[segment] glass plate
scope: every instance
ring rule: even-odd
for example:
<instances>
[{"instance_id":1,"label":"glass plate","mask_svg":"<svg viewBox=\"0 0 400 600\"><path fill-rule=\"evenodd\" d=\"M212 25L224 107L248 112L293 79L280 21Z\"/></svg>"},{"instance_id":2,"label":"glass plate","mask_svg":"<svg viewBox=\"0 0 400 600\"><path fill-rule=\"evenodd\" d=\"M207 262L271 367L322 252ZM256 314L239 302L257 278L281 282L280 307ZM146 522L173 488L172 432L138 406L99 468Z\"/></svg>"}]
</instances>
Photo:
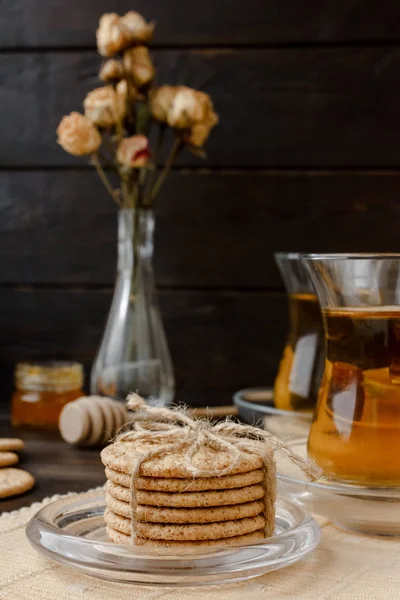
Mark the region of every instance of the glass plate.
<instances>
[{"instance_id":1,"label":"glass plate","mask_svg":"<svg viewBox=\"0 0 400 600\"><path fill-rule=\"evenodd\" d=\"M75 568L89 575L118 582L170 586L193 586L226 583L248 579L289 565L301 559L318 545L320 538L320 529L314 519L301 508L282 498L278 499L275 533L273 537L246 545L227 547L186 548L182 549L131 547L108 542L103 517L105 506L104 490L87 493L84 498L69 497L50 503L39 511L27 525L26 534L34 547L49 558L61 564Z\"/></svg>"},{"instance_id":2,"label":"glass plate","mask_svg":"<svg viewBox=\"0 0 400 600\"><path fill-rule=\"evenodd\" d=\"M325 517L343 527L361 533L391 536L400 535L400 487L374 487L363 485L342 483L337 480L314 482L307 481L305 475L291 463L280 456L277 460L278 476L278 489L285 496L306 510ZM304 458L307 454L307 441L303 439L290 442L291 449Z\"/></svg>"},{"instance_id":3,"label":"glass plate","mask_svg":"<svg viewBox=\"0 0 400 600\"><path fill-rule=\"evenodd\" d=\"M303 438L308 436L312 420L312 412L305 412L282 410L274 408L273 391L268 388L248 388L239 391L233 395L233 402L238 408L239 417L247 423L261 425L266 429L278 437L283 439L288 437L295 438Z\"/></svg>"}]
</instances>

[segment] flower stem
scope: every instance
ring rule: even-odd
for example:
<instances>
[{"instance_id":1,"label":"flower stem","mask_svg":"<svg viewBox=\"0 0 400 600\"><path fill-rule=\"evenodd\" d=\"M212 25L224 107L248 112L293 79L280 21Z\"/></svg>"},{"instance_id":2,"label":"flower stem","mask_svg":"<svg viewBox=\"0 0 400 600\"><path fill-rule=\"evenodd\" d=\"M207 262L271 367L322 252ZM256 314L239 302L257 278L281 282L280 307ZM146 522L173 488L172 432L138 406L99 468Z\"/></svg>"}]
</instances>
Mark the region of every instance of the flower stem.
<instances>
[{"instance_id":1,"label":"flower stem","mask_svg":"<svg viewBox=\"0 0 400 600\"><path fill-rule=\"evenodd\" d=\"M124 134L124 130L122 121L120 120L119 119L116 123L115 128L116 126L116 132L118 144L119 146L119 144L123 138Z\"/></svg>"},{"instance_id":2,"label":"flower stem","mask_svg":"<svg viewBox=\"0 0 400 600\"><path fill-rule=\"evenodd\" d=\"M112 159L99 150L98 149L97 154L98 160L99 158L102 163L102 167L108 168L111 169L118 174L119 174L118 170L116 166L112 161Z\"/></svg>"},{"instance_id":3,"label":"flower stem","mask_svg":"<svg viewBox=\"0 0 400 600\"><path fill-rule=\"evenodd\" d=\"M138 208L145 208L147 203L146 195L145 194L146 186L148 178L148 172L145 166L140 169L138 179L138 196L137 201Z\"/></svg>"},{"instance_id":4,"label":"flower stem","mask_svg":"<svg viewBox=\"0 0 400 600\"><path fill-rule=\"evenodd\" d=\"M157 168L157 164L161 150L165 134L166 126L165 124L160 123L158 127L157 138L154 155L154 164Z\"/></svg>"},{"instance_id":5,"label":"flower stem","mask_svg":"<svg viewBox=\"0 0 400 600\"><path fill-rule=\"evenodd\" d=\"M123 203L123 208L134 208L134 200L131 193L129 188L130 188L129 184L125 176L121 176L121 184Z\"/></svg>"},{"instance_id":6,"label":"flower stem","mask_svg":"<svg viewBox=\"0 0 400 600\"><path fill-rule=\"evenodd\" d=\"M154 153L152 159L154 169L152 173L150 173L146 179L144 187L144 199L143 204L145 207L151 205L151 191L155 183L157 176L157 165L158 161L161 151L165 135L166 125L164 124L159 124L157 131L157 136Z\"/></svg>"},{"instance_id":7,"label":"flower stem","mask_svg":"<svg viewBox=\"0 0 400 600\"><path fill-rule=\"evenodd\" d=\"M91 161L97 172L102 182L112 198L121 209L122 207L121 203L104 171L98 159L97 154L93 153Z\"/></svg>"},{"instance_id":8,"label":"flower stem","mask_svg":"<svg viewBox=\"0 0 400 600\"><path fill-rule=\"evenodd\" d=\"M167 159L164 167L159 176L155 182L150 193L150 205L158 193L167 176L183 145L181 138L176 138Z\"/></svg>"}]
</instances>

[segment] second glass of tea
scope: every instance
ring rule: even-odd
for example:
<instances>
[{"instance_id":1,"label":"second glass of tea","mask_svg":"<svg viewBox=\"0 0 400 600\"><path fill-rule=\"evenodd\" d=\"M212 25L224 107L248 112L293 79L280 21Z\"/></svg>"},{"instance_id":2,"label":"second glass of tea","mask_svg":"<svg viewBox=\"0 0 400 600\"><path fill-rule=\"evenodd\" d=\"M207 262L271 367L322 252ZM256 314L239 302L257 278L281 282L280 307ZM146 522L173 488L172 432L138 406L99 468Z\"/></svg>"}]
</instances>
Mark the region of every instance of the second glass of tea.
<instances>
[{"instance_id":1,"label":"second glass of tea","mask_svg":"<svg viewBox=\"0 0 400 600\"><path fill-rule=\"evenodd\" d=\"M288 335L274 385L274 404L276 409L292 411L312 411L315 407L324 364L324 346L322 318L318 300L308 273L301 261L299 253L275 253L275 259L282 275L288 295L289 315L289 326Z\"/></svg>"},{"instance_id":2,"label":"second glass of tea","mask_svg":"<svg viewBox=\"0 0 400 600\"><path fill-rule=\"evenodd\" d=\"M332 255L305 255L303 261L312 279L322 308L326 345L325 370L308 442L308 453L324 471L343 481L373 485L400 485L400 255L370 254Z\"/></svg>"}]
</instances>

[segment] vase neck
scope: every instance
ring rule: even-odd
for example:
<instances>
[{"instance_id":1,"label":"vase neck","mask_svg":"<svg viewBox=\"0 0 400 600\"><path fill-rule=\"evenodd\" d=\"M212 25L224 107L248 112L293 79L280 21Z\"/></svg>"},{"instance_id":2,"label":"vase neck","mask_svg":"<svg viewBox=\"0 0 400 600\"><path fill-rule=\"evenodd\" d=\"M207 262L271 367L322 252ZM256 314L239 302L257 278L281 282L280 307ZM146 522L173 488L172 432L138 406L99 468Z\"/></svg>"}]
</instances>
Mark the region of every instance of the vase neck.
<instances>
[{"instance_id":1,"label":"vase neck","mask_svg":"<svg viewBox=\"0 0 400 600\"><path fill-rule=\"evenodd\" d=\"M136 268L135 261L151 261L153 252L154 218L153 212L150 210L121 209L118 215L118 271L132 271Z\"/></svg>"}]
</instances>

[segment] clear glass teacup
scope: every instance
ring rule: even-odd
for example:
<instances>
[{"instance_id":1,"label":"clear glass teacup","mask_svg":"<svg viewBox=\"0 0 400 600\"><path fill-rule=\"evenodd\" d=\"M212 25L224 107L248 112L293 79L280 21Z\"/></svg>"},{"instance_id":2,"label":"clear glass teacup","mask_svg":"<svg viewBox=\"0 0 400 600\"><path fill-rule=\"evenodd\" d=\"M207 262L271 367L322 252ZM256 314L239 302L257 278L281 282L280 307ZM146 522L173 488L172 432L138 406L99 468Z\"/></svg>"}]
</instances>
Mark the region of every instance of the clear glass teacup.
<instances>
[{"instance_id":1,"label":"clear glass teacup","mask_svg":"<svg viewBox=\"0 0 400 600\"><path fill-rule=\"evenodd\" d=\"M274 404L276 409L294 411L312 411L316 403L324 365L324 342L322 318L318 300L309 275L301 261L299 253L275 253L275 259L282 275L288 296L289 320L288 335L279 366L274 386Z\"/></svg>"},{"instance_id":2,"label":"clear glass teacup","mask_svg":"<svg viewBox=\"0 0 400 600\"><path fill-rule=\"evenodd\" d=\"M305 255L302 260L311 277L321 305L325 331L326 349L325 370L308 442L309 455L327 472L341 480L372 485L400 485L400 255L370 254L328 254L324 255Z\"/></svg>"}]
</instances>

